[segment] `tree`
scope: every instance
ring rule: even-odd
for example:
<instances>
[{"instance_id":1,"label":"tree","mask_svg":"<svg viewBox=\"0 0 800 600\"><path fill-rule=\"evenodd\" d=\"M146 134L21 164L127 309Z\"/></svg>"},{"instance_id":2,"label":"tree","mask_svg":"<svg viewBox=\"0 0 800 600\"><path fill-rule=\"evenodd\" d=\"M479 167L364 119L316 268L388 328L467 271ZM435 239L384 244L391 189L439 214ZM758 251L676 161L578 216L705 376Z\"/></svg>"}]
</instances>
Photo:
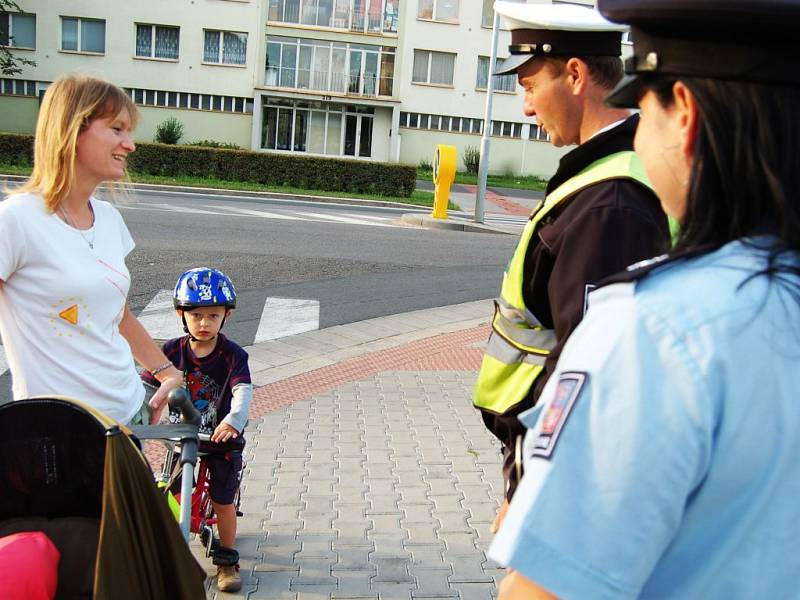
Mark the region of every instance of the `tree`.
<instances>
[{"instance_id":1,"label":"tree","mask_svg":"<svg viewBox=\"0 0 800 600\"><path fill-rule=\"evenodd\" d=\"M0 46L0 75L7 76L21 74L23 66L36 66L36 62L23 58L14 55L8 46ZM15 12L19 13L23 12L14 0L0 0L0 13L10 13ZM8 32L5 28L3 21L0 21L0 39L8 38Z\"/></svg>"}]
</instances>

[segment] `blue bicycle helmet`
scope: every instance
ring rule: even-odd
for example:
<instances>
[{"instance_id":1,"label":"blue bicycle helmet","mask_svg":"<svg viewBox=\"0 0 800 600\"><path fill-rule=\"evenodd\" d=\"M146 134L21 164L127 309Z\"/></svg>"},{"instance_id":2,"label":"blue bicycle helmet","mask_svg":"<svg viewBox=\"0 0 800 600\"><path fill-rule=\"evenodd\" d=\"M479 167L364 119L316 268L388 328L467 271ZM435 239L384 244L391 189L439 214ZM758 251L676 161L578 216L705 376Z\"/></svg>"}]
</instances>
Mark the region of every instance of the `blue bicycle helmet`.
<instances>
[{"instance_id":1,"label":"blue bicycle helmet","mask_svg":"<svg viewBox=\"0 0 800 600\"><path fill-rule=\"evenodd\" d=\"M173 301L175 309L189 310L200 307L222 306L233 310L236 306L236 293L232 282L225 274L215 268L201 267L188 270L181 275L176 284L173 295Z\"/></svg>"}]
</instances>

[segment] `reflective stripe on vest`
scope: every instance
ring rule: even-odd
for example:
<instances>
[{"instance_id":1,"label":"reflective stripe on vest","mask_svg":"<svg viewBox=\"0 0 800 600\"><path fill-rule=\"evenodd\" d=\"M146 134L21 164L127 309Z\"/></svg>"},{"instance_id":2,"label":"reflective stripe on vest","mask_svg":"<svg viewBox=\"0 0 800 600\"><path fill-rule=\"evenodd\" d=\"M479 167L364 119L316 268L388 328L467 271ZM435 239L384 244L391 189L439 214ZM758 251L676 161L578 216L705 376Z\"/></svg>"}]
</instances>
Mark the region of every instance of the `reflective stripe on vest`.
<instances>
[{"instance_id":1,"label":"reflective stripe on vest","mask_svg":"<svg viewBox=\"0 0 800 600\"><path fill-rule=\"evenodd\" d=\"M545 327L525 305L523 297L523 268L528 246L542 220L559 204L587 187L611 179L632 179L651 189L641 163L632 151L623 151L598 160L551 192L532 215L521 235L519 243L504 273L500 296L496 301L491 333L476 384L473 400L475 407L497 414L502 414L523 401L543 368L547 357L557 342L554 330Z\"/></svg>"}]
</instances>

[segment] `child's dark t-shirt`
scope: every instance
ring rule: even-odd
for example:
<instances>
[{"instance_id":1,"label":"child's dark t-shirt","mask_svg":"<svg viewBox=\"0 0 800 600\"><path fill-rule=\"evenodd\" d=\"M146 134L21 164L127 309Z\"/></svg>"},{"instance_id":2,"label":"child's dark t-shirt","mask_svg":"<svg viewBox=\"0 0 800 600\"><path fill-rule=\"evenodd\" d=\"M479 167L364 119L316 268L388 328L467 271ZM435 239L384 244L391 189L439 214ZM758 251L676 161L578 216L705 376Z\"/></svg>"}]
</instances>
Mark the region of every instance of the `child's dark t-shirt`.
<instances>
[{"instance_id":1,"label":"child's dark t-shirt","mask_svg":"<svg viewBox=\"0 0 800 600\"><path fill-rule=\"evenodd\" d=\"M163 351L167 358L180 370L184 372L187 385L193 400L204 399L217 405L217 424L230 412L233 387L239 384L250 384L251 380L248 363L248 355L246 351L220 333L216 347L209 355L201 358L195 356L191 348L188 335L169 340L163 344ZM160 383L146 370L142 375L143 380L156 386Z\"/></svg>"}]
</instances>

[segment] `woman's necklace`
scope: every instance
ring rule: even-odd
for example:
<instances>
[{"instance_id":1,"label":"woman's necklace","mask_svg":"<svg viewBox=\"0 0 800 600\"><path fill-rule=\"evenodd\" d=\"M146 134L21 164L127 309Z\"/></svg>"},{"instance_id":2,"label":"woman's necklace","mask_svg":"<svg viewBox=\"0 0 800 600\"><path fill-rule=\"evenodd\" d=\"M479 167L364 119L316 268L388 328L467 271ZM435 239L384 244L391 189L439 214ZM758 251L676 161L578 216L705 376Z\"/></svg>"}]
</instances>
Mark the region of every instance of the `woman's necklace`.
<instances>
[{"instance_id":1,"label":"woman's necklace","mask_svg":"<svg viewBox=\"0 0 800 600\"><path fill-rule=\"evenodd\" d=\"M92 222L90 226L91 232L91 237L87 237L82 230L77 227L67 213L63 206L59 204L59 210L65 221L69 225L78 232L91 249L93 249L96 232L94 228L95 222L95 215L91 203L89 203L89 207L92 217Z\"/></svg>"}]
</instances>

